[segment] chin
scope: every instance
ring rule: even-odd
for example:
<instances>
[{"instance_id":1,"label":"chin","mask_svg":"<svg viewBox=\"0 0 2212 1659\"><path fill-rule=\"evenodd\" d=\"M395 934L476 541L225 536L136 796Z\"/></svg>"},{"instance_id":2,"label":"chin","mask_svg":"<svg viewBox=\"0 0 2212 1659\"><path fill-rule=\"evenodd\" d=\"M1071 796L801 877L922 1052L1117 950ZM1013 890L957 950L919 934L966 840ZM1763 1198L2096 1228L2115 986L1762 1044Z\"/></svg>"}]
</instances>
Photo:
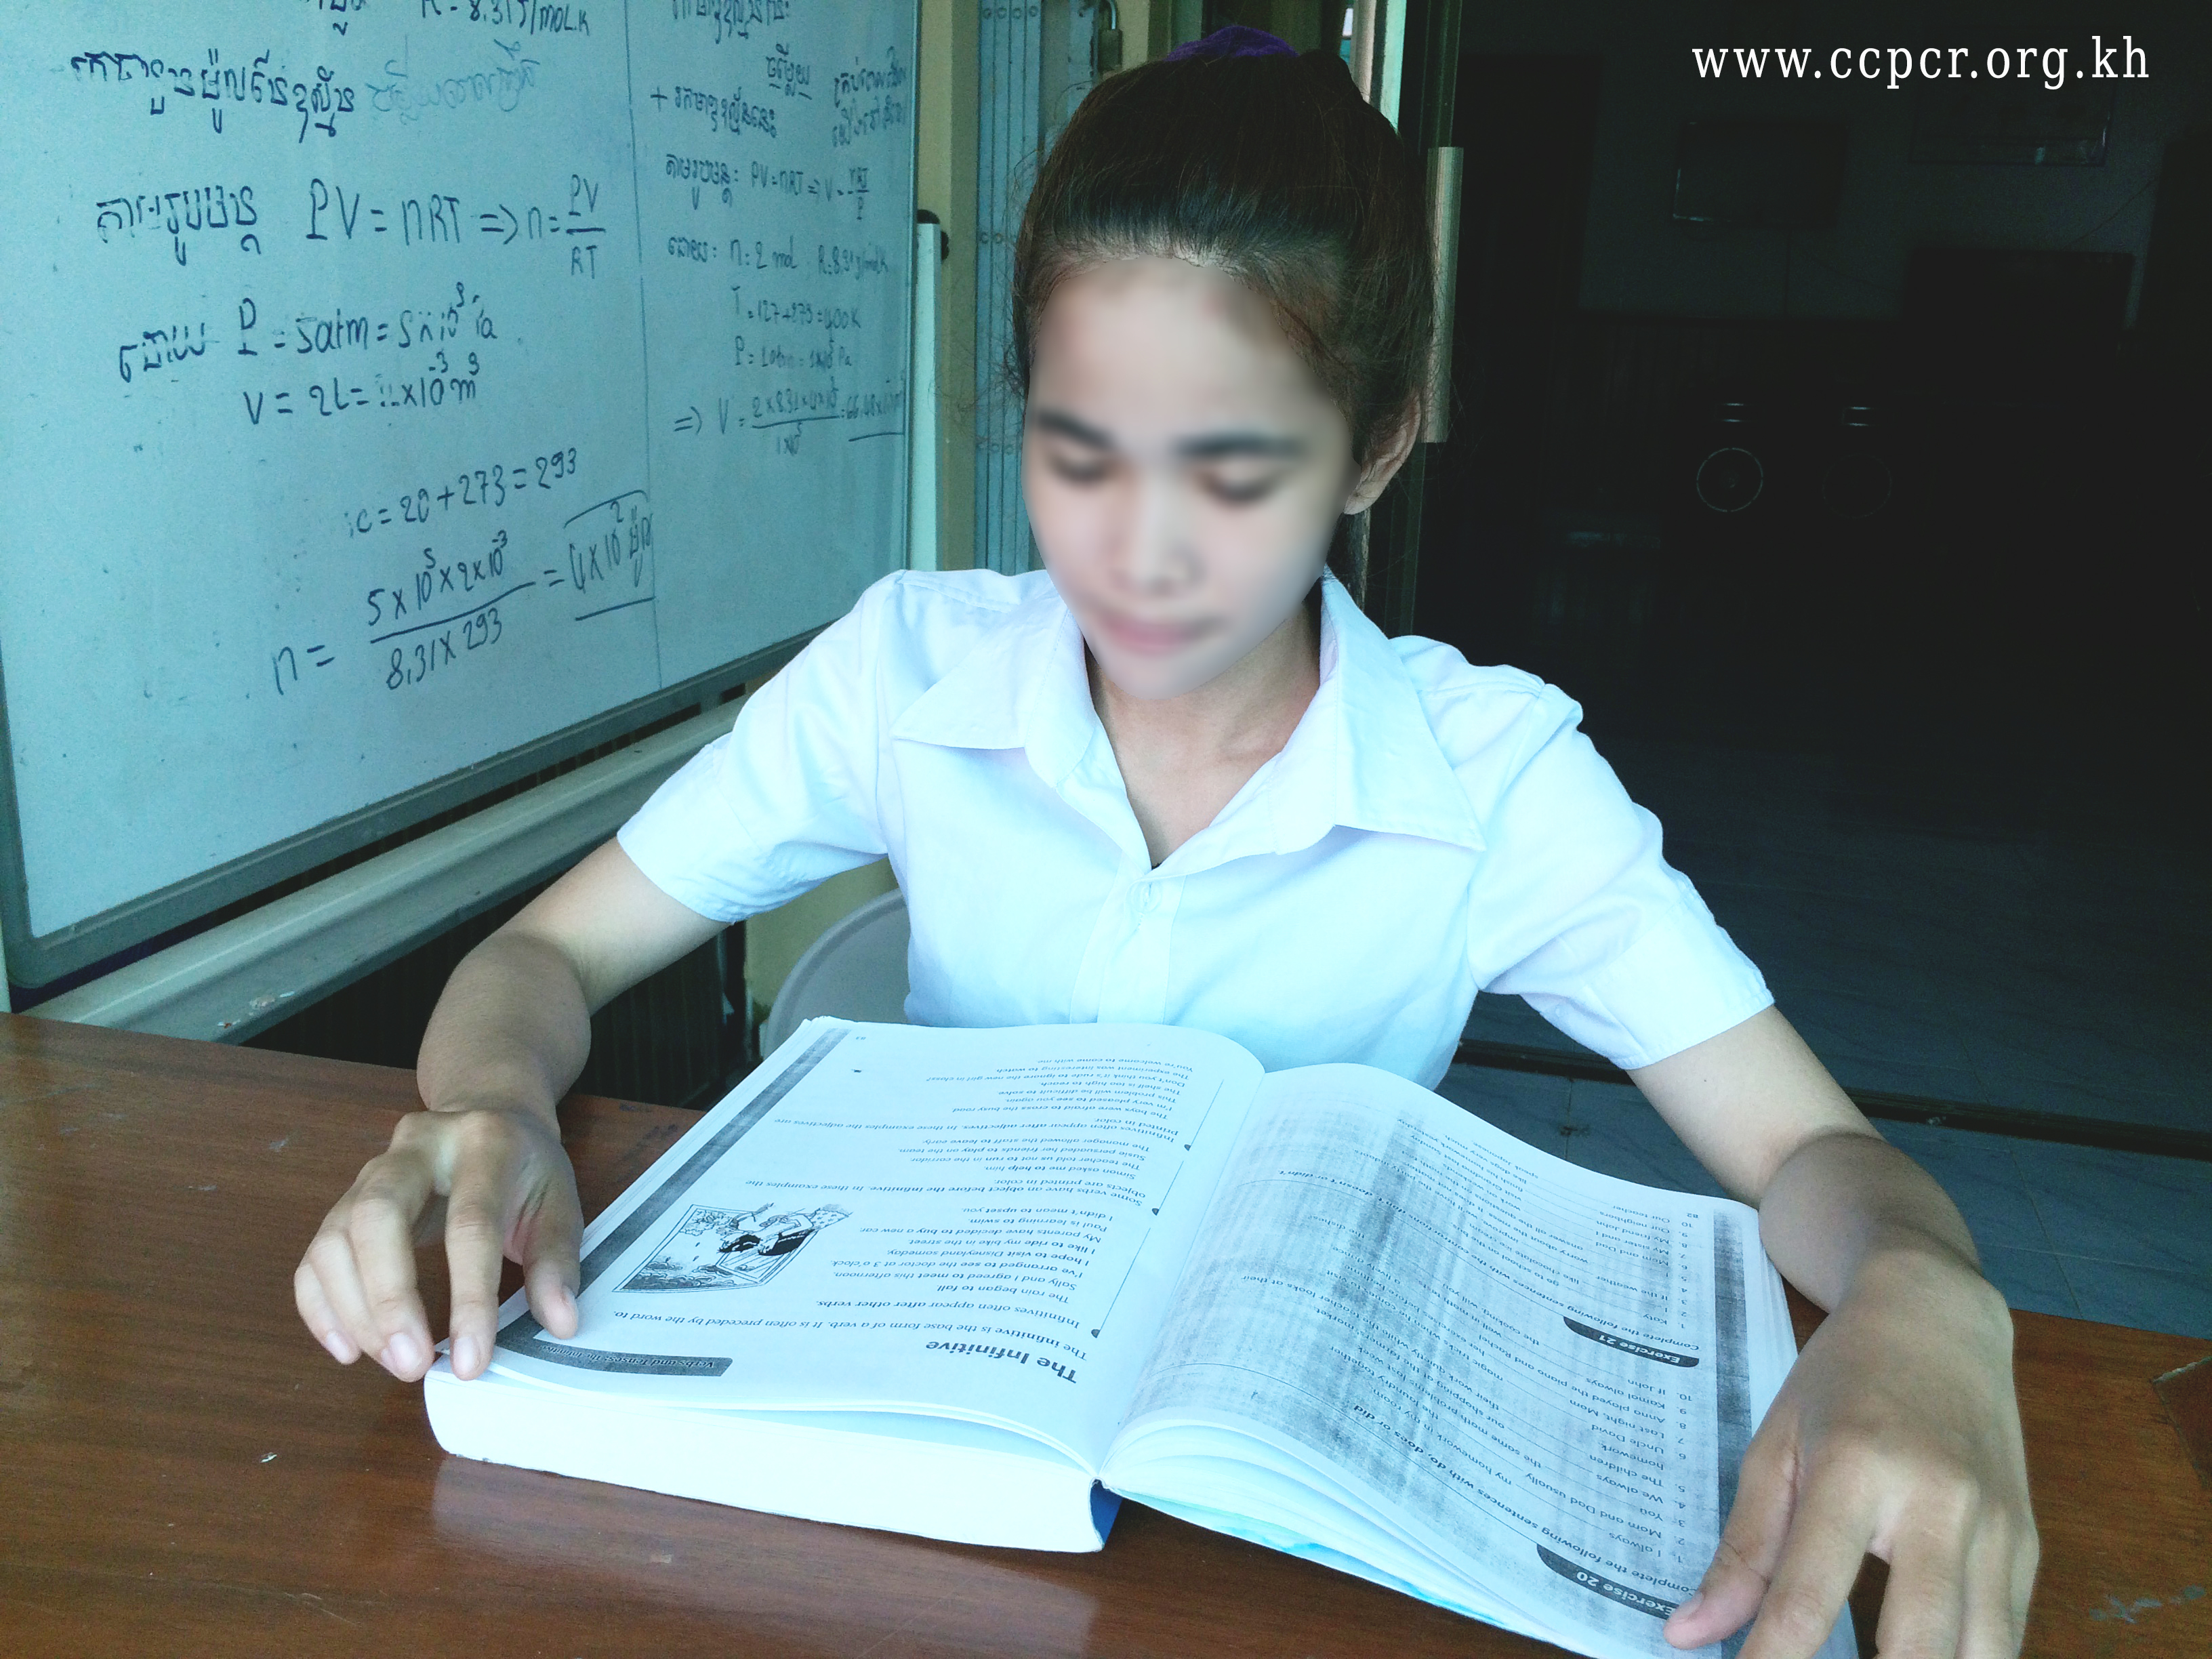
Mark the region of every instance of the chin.
<instances>
[{"instance_id":1,"label":"chin","mask_svg":"<svg viewBox=\"0 0 2212 1659\"><path fill-rule=\"evenodd\" d=\"M1125 696L1147 702L1167 701L1196 690L1216 678L1230 664L1216 660L1219 653L1199 647L1163 655L1150 655L1116 650L1110 646L1102 651L1095 641L1089 644L1101 672Z\"/></svg>"}]
</instances>

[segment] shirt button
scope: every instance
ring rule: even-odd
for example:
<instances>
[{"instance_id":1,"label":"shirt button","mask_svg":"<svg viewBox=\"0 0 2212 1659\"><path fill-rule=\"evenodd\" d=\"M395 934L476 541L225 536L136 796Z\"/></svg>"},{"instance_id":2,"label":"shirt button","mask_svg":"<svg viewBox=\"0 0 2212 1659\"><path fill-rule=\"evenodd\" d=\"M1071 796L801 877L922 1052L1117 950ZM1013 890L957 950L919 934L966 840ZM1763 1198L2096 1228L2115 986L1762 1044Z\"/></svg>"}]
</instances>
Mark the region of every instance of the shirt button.
<instances>
[{"instance_id":1,"label":"shirt button","mask_svg":"<svg viewBox=\"0 0 2212 1659\"><path fill-rule=\"evenodd\" d=\"M1140 883L1132 886L1128 896L1129 907L1133 913L1140 916L1148 915L1157 907L1158 896L1156 889L1152 883Z\"/></svg>"}]
</instances>

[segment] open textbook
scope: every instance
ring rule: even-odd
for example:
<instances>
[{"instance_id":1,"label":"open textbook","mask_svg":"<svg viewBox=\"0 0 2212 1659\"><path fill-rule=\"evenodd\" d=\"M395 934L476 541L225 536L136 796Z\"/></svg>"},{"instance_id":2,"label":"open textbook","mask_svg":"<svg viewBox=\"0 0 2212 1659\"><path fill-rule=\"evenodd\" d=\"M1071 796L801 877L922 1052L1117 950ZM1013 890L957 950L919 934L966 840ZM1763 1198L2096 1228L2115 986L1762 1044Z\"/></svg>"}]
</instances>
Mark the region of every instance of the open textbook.
<instances>
[{"instance_id":1,"label":"open textbook","mask_svg":"<svg viewBox=\"0 0 2212 1659\"><path fill-rule=\"evenodd\" d=\"M1672 1656L1660 1627L1710 1561L1747 1443L1795 1356L1783 1293L1747 1207L1602 1177L1528 1147L1426 1091L1374 1068L1329 1065L1268 1074L1236 1043L1175 1027L1080 1025L960 1030L811 1020L586 1229L577 1336L550 1337L516 1296L503 1307L493 1368L465 1383L441 1360L424 1386L438 1441L462 1455L797 1516L979 1543L1060 1550L1098 1549L1123 1497L1594 1656Z\"/></svg>"}]
</instances>

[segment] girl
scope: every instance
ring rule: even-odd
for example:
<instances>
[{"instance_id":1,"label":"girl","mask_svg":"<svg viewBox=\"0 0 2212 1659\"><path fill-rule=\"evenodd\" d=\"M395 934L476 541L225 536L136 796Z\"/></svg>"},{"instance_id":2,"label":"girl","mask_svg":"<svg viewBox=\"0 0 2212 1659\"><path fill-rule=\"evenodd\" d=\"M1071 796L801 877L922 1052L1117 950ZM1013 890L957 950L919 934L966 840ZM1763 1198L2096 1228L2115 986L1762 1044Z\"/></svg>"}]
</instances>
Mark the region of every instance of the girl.
<instances>
[{"instance_id":1,"label":"girl","mask_svg":"<svg viewBox=\"0 0 2212 1659\"><path fill-rule=\"evenodd\" d=\"M1419 639L1384 640L1340 585L1349 525L1387 486L1414 442L1430 323L1430 253L1412 161L1334 58L1239 30L1102 83L1082 106L1037 179L1016 254L1017 374L1026 399L1024 486L1043 572L892 575L807 648L623 829L461 963L429 1023L419 1062L423 1102L329 1214L295 1276L301 1316L341 1362L368 1353L405 1380L428 1370L433 1340L414 1282L413 1231L441 1200L452 1281L452 1364L466 1378L488 1363L501 1256L521 1263L535 1315L555 1334L573 1334L580 1213L553 1110L586 1059L590 1011L736 921L888 852L911 910L911 1019L951 1025L1127 1019L1196 1024L1237 1038L1272 1067L1355 1059L1436 1083L1479 989L1516 993L1625 1068L1725 1188L1760 1206L1764 1243L1785 1275L1831 1311L1756 1437L1715 1563L1666 1630L1682 1646L1718 1641L1757 1615L1746 1659L1802 1659L1821 1643L1868 1549L1893 1564L1880 1638L1884 1654L2006 1659L2017 1652L2037 1553L2010 1380L2010 1322L1957 1212L1934 1182L1880 1139L1796 1035L1577 727L1578 710L1553 688Z\"/></svg>"}]
</instances>

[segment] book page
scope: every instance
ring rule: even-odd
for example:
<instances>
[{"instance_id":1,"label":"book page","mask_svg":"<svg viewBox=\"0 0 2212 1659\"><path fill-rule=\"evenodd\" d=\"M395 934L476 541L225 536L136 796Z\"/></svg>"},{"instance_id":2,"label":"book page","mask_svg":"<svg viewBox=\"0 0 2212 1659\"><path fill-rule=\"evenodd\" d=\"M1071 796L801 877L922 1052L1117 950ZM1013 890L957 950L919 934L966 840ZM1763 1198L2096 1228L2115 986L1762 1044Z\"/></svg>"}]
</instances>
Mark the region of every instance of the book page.
<instances>
[{"instance_id":1,"label":"book page","mask_svg":"<svg viewBox=\"0 0 2212 1659\"><path fill-rule=\"evenodd\" d=\"M1170 1028L1083 1025L959 1030L811 1021L586 1231L579 1334L566 1342L545 1334L519 1296L504 1307L494 1364L512 1376L625 1398L707 1407L921 1412L1012 1427L1042 1438L1095 1470L1157 1332L1196 1225L1261 1074L1255 1060L1224 1038Z\"/></svg>"},{"instance_id":2,"label":"book page","mask_svg":"<svg viewBox=\"0 0 2212 1659\"><path fill-rule=\"evenodd\" d=\"M1732 1202L1648 1189L1582 1170L1523 1146L1425 1091L1368 1068L1325 1066L1269 1077L1194 1246L1185 1281L1108 1468L1108 1483L1143 1496L1121 1473L1140 1463L1146 1431L1188 1448L1192 1425L1217 1425L1266 1443L1254 1466L1298 1467L1310 1490L1337 1495L1340 1540L1366 1533L1389 1543L1384 1570L1462 1607L1488 1598L1437 1588L1473 1583L1519 1612L1531 1628L1572 1633L1595 1651L1668 1655L1661 1623L1694 1588L1711 1557L1743 1449L1792 1355L1778 1282L1759 1249L1754 1212ZM1182 1504L1229 1511L1244 1494L1229 1488L1173 1492ZM1280 1527L1283 1482L1255 1475L1254 1492L1272 1492ZM1221 1468L1218 1457L1198 1457L1187 1468Z\"/></svg>"}]
</instances>

